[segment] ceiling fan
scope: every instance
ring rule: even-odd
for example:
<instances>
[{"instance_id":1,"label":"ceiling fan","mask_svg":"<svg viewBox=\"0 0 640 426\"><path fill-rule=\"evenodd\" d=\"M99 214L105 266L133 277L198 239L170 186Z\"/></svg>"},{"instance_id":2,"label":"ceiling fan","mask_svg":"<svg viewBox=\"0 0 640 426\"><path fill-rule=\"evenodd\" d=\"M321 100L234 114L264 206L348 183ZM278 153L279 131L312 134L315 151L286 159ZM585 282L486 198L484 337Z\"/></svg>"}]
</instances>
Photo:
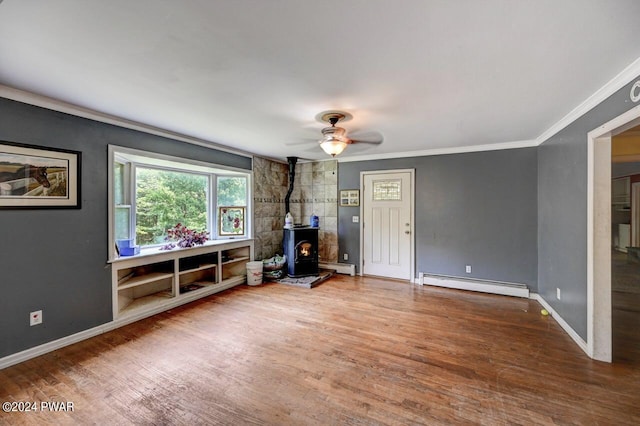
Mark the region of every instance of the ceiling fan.
<instances>
[{"instance_id":1,"label":"ceiling fan","mask_svg":"<svg viewBox=\"0 0 640 426\"><path fill-rule=\"evenodd\" d=\"M346 112L338 111L327 111L319 113L316 117L319 121L325 122L331 125L321 130L323 137L319 141L320 147L328 154L334 157L342 153L349 144L361 143L376 144L382 143L383 139L382 134L375 132L370 132L366 135L362 134L362 138L351 138L347 137L347 131L343 128L335 125L341 121L347 121L351 119L352 115Z\"/></svg>"}]
</instances>

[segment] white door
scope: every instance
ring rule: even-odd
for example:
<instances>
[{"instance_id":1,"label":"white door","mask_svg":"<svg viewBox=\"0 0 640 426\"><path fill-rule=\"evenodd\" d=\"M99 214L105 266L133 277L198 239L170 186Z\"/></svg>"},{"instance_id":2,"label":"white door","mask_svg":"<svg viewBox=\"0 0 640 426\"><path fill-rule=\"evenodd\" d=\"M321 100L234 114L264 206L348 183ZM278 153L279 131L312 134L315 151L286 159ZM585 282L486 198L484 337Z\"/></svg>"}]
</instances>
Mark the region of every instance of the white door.
<instances>
[{"instance_id":1,"label":"white door","mask_svg":"<svg viewBox=\"0 0 640 426\"><path fill-rule=\"evenodd\" d=\"M362 224L363 245L362 250L362 270L363 274L411 280L413 270L413 229L412 218L413 204L412 171L383 172L363 173Z\"/></svg>"}]
</instances>

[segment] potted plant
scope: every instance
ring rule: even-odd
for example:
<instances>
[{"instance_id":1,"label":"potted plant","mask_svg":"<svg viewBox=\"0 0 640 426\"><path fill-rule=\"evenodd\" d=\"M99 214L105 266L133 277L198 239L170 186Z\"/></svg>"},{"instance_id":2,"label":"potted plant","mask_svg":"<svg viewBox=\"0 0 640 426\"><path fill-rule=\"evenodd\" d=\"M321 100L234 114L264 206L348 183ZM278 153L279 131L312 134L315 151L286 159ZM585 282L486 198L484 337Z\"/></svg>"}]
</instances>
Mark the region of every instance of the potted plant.
<instances>
[{"instance_id":1,"label":"potted plant","mask_svg":"<svg viewBox=\"0 0 640 426\"><path fill-rule=\"evenodd\" d=\"M180 223L177 223L174 227L167 230L167 235L164 240L169 242L160 249L165 250L170 250L177 246L181 248L187 248L204 244L209 238L209 233L205 231L195 231L188 228Z\"/></svg>"}]
</instances>

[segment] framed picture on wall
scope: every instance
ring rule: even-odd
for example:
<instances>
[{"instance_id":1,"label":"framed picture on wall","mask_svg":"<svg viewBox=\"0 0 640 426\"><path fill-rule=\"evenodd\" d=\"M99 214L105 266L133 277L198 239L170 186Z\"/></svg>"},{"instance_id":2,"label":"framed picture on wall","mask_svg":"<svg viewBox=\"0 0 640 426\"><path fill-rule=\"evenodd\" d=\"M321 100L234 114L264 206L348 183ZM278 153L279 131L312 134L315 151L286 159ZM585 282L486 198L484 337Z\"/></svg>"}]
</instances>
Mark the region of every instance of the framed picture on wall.
<instances>
[{"instance_id":1,"label":"framed picture on wall","mask_svg":"<svg viewBox=\"0 0 640 426\"><path fill-rule=\"evenodd\" d=\"M359 206L360 192L358 189L350 189L348 190L340 190L340 206L349 207Z\"/></svg>"},{"instance_id":2,"label":"framed picture on wall","mask_svg":"<svg viewBox=\"0 0 640 426\"><path fill-rule=\"evenodd\" d=\"M5 209L71 208L80 208L81 201L80 192L80 176L81 152L29 145L12 142L0 141L0 208Z\"/></svg>"}]
</instances>

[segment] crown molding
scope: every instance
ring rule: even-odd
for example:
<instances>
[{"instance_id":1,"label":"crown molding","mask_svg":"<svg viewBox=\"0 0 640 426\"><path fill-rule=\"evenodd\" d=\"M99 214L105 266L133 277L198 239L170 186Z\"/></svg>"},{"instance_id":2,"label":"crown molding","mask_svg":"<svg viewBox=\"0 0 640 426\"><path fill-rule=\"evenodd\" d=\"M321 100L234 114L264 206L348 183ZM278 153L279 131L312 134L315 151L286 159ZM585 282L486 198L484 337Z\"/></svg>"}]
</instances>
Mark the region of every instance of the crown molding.
<instances>
[{"instance_id":1,"label":"crown molding","mask_svg":"<svg viewBox=\"0 0 640 426\"><path fill-rule=\"evenodd\" d=\"M540 145L582 116L629 83L640 75L640 58L638 58L588 98L576 107L555 124L548 129L536 138L537 144Z\"/></svg>"},{"instance_id":2,"label":"crown molding","mask_svg":"<svg viewBox=\"0 0 640 426\"><path fill-rule=\"evenodd\" d=\"M348 157L337 157L339 163L375 160L429 156L466 153L488 151L534 147L538 145L537 140L527 140L523 141L517 141L501 143L459 147L443 148L395 153L374 154Z\"/></svg>"},{"instance_id":3,"label":"crown molding","mask_svg":"<svg viewBox=\"0 0 640 426\"><path fill-rule=\"evenodd\" d=\"M233 148L213 142L164 129L93 110L45 96L25 91L0 84L0 97L59 112L108 124L176 140L241 156L252 158L254 154L252 153Z\"/></svg>"}]
</instances>

